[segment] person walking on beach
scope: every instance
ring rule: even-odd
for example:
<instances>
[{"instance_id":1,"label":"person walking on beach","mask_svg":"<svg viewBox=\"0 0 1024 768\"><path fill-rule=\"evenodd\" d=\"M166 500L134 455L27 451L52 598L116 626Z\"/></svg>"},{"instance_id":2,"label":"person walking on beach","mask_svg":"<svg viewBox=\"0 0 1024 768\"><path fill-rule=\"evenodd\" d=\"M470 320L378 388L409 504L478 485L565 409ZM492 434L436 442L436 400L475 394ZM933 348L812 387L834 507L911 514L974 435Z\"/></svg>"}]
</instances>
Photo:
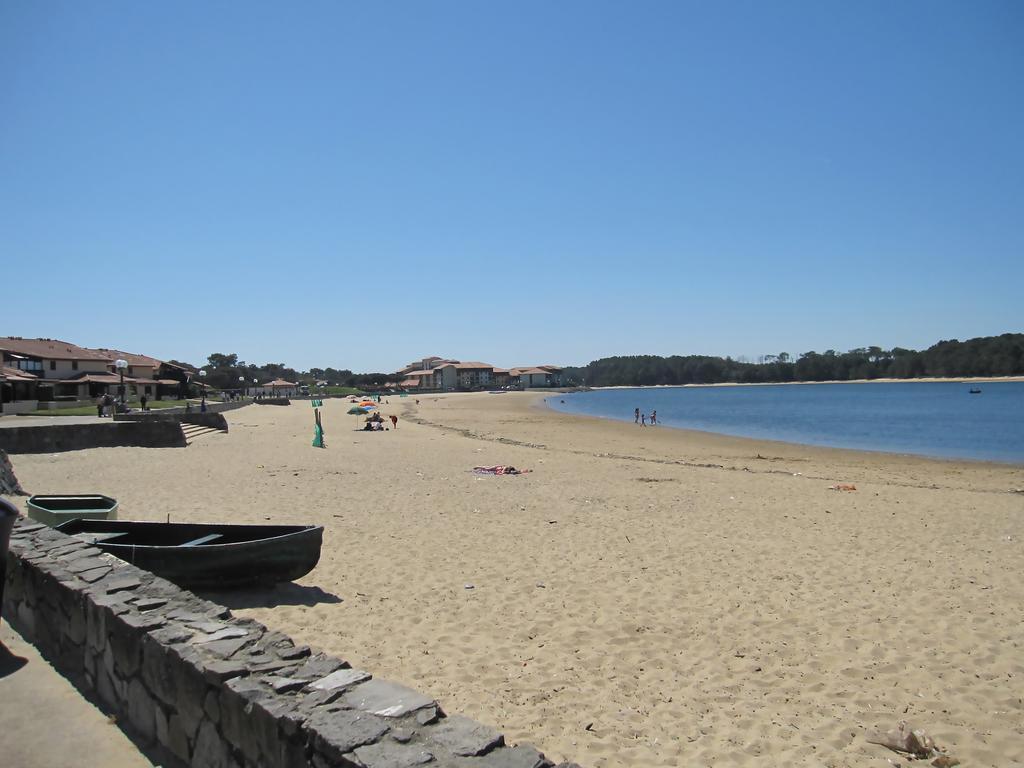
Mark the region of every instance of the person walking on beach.
<instances>
[{"instance_id":1,"label":"person walking on beach","mask_svg":"<svg viewBox=\"0 0 1024 768\"><path fill-rule=\"evenodd\" d=\"M392 414L392 415L388 416L392 423L393 427L393 429L397 429L397 424L398 418L397 416Z\"/></svg>"},{"instance_id":2,"label":"person walking on beach","mask_svg":"<svg viewBox=\"0 0 1024 768\"><path fill-rule=\"evenodd\" d=\"M636 407L635 412L635 423L639 423L640 419L640 409Z\"/></svg>"},{"instance_id":3,"label":"person walking on beach","mask_svg":"<svg viewBox=\"0 0 1024 768\"><path fill-rule=\"evenodd\" d=\"M650 418L650 424L654 426L657 422L657 414L656 410L652 410L652 412Z\"/></svg>"},{"instance_id":4,"label":"person walking on beach","mask_svg":"<svg viewBox=\"0 0 1024 768\"><path fill-rule=\"evenodd\" d=\"M640 416L641 422L641 426L646 426L646 413L642 413Z\"/></svg>"}]
</instances>

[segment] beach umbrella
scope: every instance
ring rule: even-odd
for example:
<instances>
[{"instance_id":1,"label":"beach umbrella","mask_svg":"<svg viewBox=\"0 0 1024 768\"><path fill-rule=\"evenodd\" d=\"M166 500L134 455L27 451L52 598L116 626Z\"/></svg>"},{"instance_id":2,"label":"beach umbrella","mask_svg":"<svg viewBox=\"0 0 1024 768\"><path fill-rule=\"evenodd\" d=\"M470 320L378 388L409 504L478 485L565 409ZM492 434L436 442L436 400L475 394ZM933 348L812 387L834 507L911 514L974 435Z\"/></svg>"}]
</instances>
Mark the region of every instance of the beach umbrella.
<instances>
[{"instance_id":1,"label":"beach umbrella","mask_svg":"<svg viewBox=\"0 0 1024 768\"><path fill-rule=\"evenodd\" d=\"M347 410L347 414L352 415L361 415L366 412L361 408L357 406L354 406Z\"/></svg>"}]
</instances>

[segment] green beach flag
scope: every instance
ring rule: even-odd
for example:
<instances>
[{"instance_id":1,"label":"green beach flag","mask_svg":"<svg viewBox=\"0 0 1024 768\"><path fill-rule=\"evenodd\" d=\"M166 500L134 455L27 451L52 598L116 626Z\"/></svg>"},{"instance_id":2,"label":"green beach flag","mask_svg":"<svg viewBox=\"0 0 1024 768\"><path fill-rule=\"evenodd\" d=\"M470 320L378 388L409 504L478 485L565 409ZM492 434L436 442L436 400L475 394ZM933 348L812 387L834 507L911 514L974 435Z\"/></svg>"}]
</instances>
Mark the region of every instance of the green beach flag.
<instances>
[{"instance_id":1,"label":"green beach flag","mask_svg":"<svg viewBox=\"0 0 1024 768\"><path fill-rule=\"evenodd\" d=\"M326 448L324 440L324 435L319 410L315 410L315 423L314 438L312 444L313 447Z\"/></svg>"}]
</instances>

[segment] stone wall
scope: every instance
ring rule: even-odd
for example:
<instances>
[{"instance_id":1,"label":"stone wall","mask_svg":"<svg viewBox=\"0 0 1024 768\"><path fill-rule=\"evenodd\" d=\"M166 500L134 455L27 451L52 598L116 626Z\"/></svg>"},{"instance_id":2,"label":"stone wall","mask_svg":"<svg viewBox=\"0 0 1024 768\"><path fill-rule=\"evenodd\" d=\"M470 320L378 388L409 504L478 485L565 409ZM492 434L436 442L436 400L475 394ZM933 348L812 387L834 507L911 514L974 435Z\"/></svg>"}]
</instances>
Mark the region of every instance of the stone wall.
<instances>
[{"instance_id":1,"label":"stone wall","mask_svg":"<svg viewBox=\"0 0 1024 768\"><path fill-rule=\"evenodd\" d=\"M179 423L167 421L156 421L113 423L106 420L98 420L94 423L4 427L0 432L0 448L11 454L40 453L50 453L101 447L139 446L144 447L185 447L186 441Z\"/></svg>"},{"instance_id":2,"label":"stone wall","mask_svg":"<svg viewBox=\"0 0 1024 768\"><path fill-rule=\"evenodd\" d=\"M38 404L38 410L58 410L74 408L95 406L95 400L83 400L72 399L68 400L62 400L40 401Z\"/></svg>"},{"instance_id":3,"label":"stone wall","mask_svg":"<svg viewBox=\"0 0 1024 768\"><path fill-rule=\"evenodd\" d=\"M11 416L30 413L39 408L39 404L37 400L18 400L15 401L0 403L0 415L6 415Z\"/></svg>"},{"instance_id":4,"label":"stone wall","mask_svg":"<svg viewBox=\"0 0 1024 768\"><path fill-rule=\"evenodd\" d=\"M194 424L218 429L225 432L229 431L227 419L219 412L208 412L204 413L198 410L190 412L175 411L168 413L161 411L134 412L127 414L117 414L113 417L115 422L150 422L161 421L165 422Z\"/></svg>"},{"instance_id":5,"label":"stone wall","mask_svg":"<svg viewBox=\"0 0 1024 768\"><path fill-rule=\"evenodd\" d=\"M134 417L139 416L149 417L153 416L176 415L201 413L200 407L196 405L192 406L191 410L186 410L185 405L155 409L145 411L135 410L128 414L114 414L114 420L130 420ZM250 399L232 402L207 402L207 413L221 413L244 407L254 403Z\"/></svg>"},{"instance_id":6,"label":"stone wall","mask_svg":"<svg viewBox=\"0 0 1024 768\"><path fill-rule=\"evenodd\" d=\"M281 397L265 397L254 401L255 404L260 405L290 405L290 401L289 398Z\"/></svg>"},{"instance_id":7,"label":"stone wall","mask_svg":"<svg viewBox=\"0 0 1024 768\"><path fill-rule=\"evenodd\" d=\"M153 748L166 766L190 765L199 768L405 768L427 764L441 768L550 768L553 764L530 745L506 746L500 732L460 716L446 716L434 699L395 683L379 680L337 658L318 653L254 621L233 617L229 611L52 529L21 518L12 535L3 608L4 616L78 687L95 695L139 741ZM565 762L559 768L579 768Z\"/></svg>"},{"instance_id":8,"label":"stone wall","mask_svg":"<svg viewBox=\"0 0 1024 768\"><path fill-rule=\"evenodd\" d=\"M0 448L0 495L27 495L22 488L14 472L14 470L5 451ZM2 510L0 510L0 515L2 515Z\"/></svg>"}]
</instances>

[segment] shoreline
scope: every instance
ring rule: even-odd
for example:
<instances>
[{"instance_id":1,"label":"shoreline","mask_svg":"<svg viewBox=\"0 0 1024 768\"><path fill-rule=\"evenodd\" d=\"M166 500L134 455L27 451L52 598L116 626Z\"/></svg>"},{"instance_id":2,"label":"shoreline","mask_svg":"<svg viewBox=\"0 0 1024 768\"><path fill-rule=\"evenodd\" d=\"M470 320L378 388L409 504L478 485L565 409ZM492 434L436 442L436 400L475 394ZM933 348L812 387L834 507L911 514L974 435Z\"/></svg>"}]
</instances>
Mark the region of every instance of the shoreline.
<instances>
[{"instance_id":1,"label":"shoreline","mask_svg":"<svg viewBox=\"0 0 1024 768\"><path fill-rule=\"evenodd\" d=\"M942 377L861 379L845 380L767 382L730 382L648 385L630 385L592 386L583 388L594 390L647 389L719 387L738 387L846 384L921 383L961 383L965 384L1015 382L1024 382L1024 376L1008 376L1004 377L980 377L948 378Z\"/></svg>"},{"instance_id":2,"label":"shoreline","mask_svg":"<svg viewBox=\"0 0 1024 768\"><path fill-rule=\"evenodd\" d=\"M798 442L710 431L659 423L657 426L683 433L691 433L698 436L718 437L741 441L748 441L753 449L758 444L769 446L784 446L818 450L848 452L855 454L876 455L882 457L917 459L946 463L966 463L972 465L989 465L1011 469L1024 469L1024 461L1002 461L990 459L955 456L942 456L917 453L869 449ZM636 426L628 419L560 411L546 401L555 394L543 395L537 393L536 407L563 416L631 426ZM655 389L655 387L629 387L627 388L601 388L604 389Z\"/></svg>"},{"instance_id":3,"label":"shoreline","mask_svg":"<svg viewBox=\"0 0 1024 768\"><path fill-rule=\"evenodd\" d=\"M10 456L20 483L32 493L102 492L119 499L121 519L324 525L324 544L318 568L295 584L220 595L231 609L368 671L436 696L445 709L502 729L510 743L532 742L556 762L568 758L591 768L696 764L873 765L892 754L865 741L864 732L908 718L967 764L994 767L1024 759L1017 706L1008 704L1007 679L1017 673L1017 606L1024 601L1021 497L1024 469L753 440L682 430L638 430L631 424L555 412L536 393L423 395L420 405L395 397L380 410L399 416L398 429L380 433L357 432L345 399L325 400L321 410L328 449L310 448L313 418L308 407L247 407L227 414L231 432L206 435L184 449L111 448ZM500 464L532 470L519 476L479 475L472 468Z\"/></svg>"}]
</instances>

